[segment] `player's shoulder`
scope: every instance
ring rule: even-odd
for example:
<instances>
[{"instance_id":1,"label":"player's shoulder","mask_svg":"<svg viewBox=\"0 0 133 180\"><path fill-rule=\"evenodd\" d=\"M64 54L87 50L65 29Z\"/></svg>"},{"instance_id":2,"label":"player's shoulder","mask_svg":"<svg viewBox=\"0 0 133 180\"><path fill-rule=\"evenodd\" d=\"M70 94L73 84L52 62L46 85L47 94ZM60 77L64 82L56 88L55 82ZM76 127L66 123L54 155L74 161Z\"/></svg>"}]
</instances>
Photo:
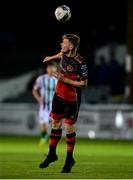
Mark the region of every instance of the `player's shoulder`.
<instances>
[{"instance_id":1,"label":"player's shoulder","mask_svg":"<svg viewBox=\"0 0 133 180\"><path fill-rule=\"evenodd\" d=\"M74 58L76 62L82 65L86 63L84 58L79 54L77 54Z\"/></svg>"},{"instance_id":2,"label":"player's shoulder","mask_svg":"<svg viewBox=\"0 0 133 180\"><path fill-rule=\"evenodd\" d=\"M56 77L52 75L51 77L50 75L50 79L54 80L58 79Z\"/></svg>"},{"instance_id":3,"label":"player's shoulder","mask_svg":"<svg viewBox=\"0 0 133 180\"><path fill-rule=\"evenodd\" d=\"M57 78L54 76L50 76L47 74L45 74L45 79L50 79L56 81L57 81Z\"/></svg>"},{"instance_id":4,"label":"player's shoulder","mask_svg":"<svg viewBox=\"0 0 133 180\"><path fill-rule=\"evenodd\" d=\"M56 84L57 82L58 81L56 77L53 76L53 79Z\"/></svg>"},{"instance_id":5,"label":"player's shoulder","mask_svg":"<svg viewBox=\"0 0 133 180\"><path fill-rule=\"evenodd\" d=\"M37 79L37 80L41 80L45 78L46 78L46 74L42 74L38 76Z\"/></svg>"},{"instance_id":6,"label":"player's shoulder","mask_svg":"<svg viewBox=\"0 0 133 180\"><path fill-rule=\"evenodd\" d=\"M44 78L45 76L45 74L41 74L37 77L40 79Z\"/></svg>"}]
</instances>

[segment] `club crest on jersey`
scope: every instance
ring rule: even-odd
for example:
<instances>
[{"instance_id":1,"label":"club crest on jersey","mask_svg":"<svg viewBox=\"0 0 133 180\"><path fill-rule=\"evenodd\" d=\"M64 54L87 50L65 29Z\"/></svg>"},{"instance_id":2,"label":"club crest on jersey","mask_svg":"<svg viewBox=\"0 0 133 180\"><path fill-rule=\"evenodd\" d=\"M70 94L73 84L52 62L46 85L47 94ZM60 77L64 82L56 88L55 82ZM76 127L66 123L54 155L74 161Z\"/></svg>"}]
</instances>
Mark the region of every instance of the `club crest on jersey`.
<instances>
[{"instance_id":1,"label":"club crest on jersey","mask_svg":"<svg viewBox=\"0 0 133 180\"><path fill-rule=\"evenodd\" d=\"M73 66L69 65L66 67L68 72L72 72L73 70Z\"/></svg>"}]
</instances>

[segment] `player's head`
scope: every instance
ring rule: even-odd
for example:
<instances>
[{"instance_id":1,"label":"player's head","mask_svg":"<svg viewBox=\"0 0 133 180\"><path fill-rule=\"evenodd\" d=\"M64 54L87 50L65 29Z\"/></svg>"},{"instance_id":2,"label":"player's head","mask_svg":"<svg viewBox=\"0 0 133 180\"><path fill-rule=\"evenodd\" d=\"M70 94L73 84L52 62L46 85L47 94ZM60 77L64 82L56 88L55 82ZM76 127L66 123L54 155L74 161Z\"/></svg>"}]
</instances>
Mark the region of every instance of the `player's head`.
<instances>
[{"instance_id":1,"label":"player's head","mask_svg":"<svg viewBox=\"0 0 133 180\"><path fill-rule=\"evenodd\" d=\"M52 76L54 72L55 74L57 70L57 64L54 62L48 62L47 64L46 71L49 76Z\"/></svg>"},{"instance_id":2,"label":"player's head","mask_svg":"<svg viewBox=\"0 0 133 180\"><path fill-rule=\"evenodd\" d=\"M76 35L72 34L65 34L64 36L63 34L62 40L63 40L61 44L61 52L63 53L76 52L80 42L80 38Z\"/></svg>"}]
</instances>

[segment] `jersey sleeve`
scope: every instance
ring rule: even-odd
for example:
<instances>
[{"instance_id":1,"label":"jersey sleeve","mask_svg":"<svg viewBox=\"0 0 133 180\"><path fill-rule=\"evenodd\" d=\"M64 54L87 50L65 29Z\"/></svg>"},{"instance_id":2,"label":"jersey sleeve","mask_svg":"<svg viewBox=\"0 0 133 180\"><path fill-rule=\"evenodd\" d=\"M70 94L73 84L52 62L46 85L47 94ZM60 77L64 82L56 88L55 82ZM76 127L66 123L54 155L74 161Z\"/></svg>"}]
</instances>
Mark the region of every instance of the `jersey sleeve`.
<instances>
[{"instance_id":1,"label":"jersey sleeve","mask_svg":"<svg viewBox=\"0 0 133 180\"><path fill-rule=\"evenodd\" d=\"M81 66L81 71L80 78L81 80L85 80L88 79L88 67L86 63L83 63Z\"/></svg>"},{"instance_id":2,"label":"jersey sleeve","mask_svg":"<svg viewBox=\"0 0 133 180\"><path fill-rule=\"evenodd\" d=\"M33 88L33 89L37 90L41 89L41 77L38 77L35 82Z\"/></svg>"}]
</instances>

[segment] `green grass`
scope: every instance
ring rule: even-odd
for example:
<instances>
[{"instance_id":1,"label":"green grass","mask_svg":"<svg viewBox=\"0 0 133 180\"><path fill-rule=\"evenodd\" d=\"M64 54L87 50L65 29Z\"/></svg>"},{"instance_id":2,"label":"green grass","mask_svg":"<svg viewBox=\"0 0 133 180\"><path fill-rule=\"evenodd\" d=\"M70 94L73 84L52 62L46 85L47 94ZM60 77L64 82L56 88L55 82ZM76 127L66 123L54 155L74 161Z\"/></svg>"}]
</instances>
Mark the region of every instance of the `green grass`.
<instances>
[{"instance_id":1,"label":"green grass","mask_svg":"<svg viewBox=\"0 0 133 180\"><path fill-rule=\"evenodd\" d=\"M82 139L78 139L76 144L74 158L75 156L76 163L72 170L72 172L68 174L61 174L60 172L65 160L66 148L65 142L66 141L62 140L59 145L57 151L59 159L58 161L52 164L46 169L39 169L38 167L39 163L43 160L44 156L47 152L48 146L45 147L44 152L38 148L38 138L32 137L10 137L4 136L0 138L0 178L6 179L10 178L11 179L17 178L16 179L22 178L21 179L25 178L26 179L30 178L40 179L68 179L72 178L77 179L79 178L84 179L84 178L89 179L102 179L106 178L107 179L112 178L119 179L124 179L133 178L133 141L103 140L96 140Z\"/></svg>"}]
</instances>

